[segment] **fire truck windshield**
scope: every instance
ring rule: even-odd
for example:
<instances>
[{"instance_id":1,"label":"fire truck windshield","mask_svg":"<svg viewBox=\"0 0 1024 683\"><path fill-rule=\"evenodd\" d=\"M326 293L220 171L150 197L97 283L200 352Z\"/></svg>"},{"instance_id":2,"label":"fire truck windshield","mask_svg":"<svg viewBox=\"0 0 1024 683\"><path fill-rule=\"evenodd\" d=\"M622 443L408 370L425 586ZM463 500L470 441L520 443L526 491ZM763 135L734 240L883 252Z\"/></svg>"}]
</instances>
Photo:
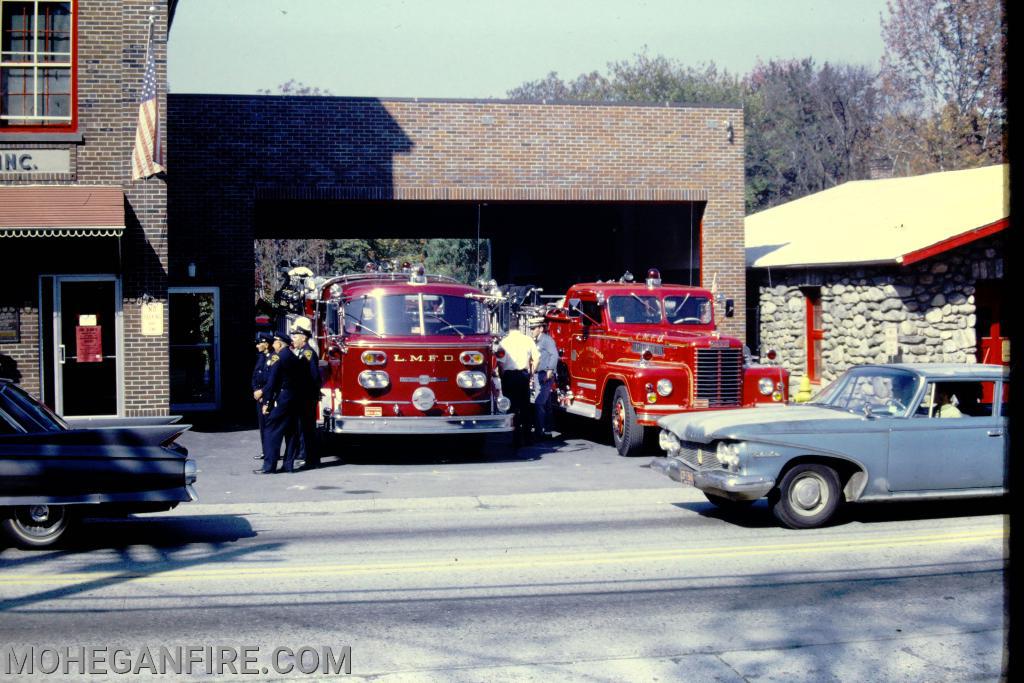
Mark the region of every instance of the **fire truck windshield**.
<instances>
[{"instance_id":1,"label":"fire truck windshield","mask_svg":"<svg viewBox=\"0 0 1024 683\"><path fill-rule=\"evenodd\" d=\"M357 297L345 305L344 328L350 334L372 333L377 336L463 336L489 333L487 309L480 302L463 297L423 293Z\"/></svg>"},{"instance_id":2,"label":"fire truck windshield","mask_svg":"<svg viewBox=\"0 0 1024 683\"><path fill-rule=\"evenodd\" d=\"M661 306L658 298L654 296L641 296L634 294L624 296L611 296L608 301L608 309L611 320L615 323L638 324L656 324L661 322Z\"/></svg>"},{"instance_id":3,"label":"fire truck windshield","mask_svg":"<svg viewBox=\"0 0 1024 683\"><path fill-rule=\"evenodd\" d=\"M682 296L667 296L664 300L666 316L670 324L709 324L712 320L712 308L709 300L705 297L684 295Z\"/></svg>"}]
</instances>

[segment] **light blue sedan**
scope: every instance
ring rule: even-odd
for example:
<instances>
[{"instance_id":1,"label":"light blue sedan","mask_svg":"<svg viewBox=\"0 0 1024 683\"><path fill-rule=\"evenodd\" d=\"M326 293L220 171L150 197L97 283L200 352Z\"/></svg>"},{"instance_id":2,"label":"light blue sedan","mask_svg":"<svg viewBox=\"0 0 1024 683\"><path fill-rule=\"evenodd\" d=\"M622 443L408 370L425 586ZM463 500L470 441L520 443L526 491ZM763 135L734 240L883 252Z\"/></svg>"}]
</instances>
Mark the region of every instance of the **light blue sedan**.
<instances>
[{"instance_id":1,"label":"light blue sedan","mask_svg":"<svg viewBox=\"0 0 1024 683\"><path fill-rule=\"evenodd\" d=\"M852 367L805 404L678 414L662 418L659 442L669 457L652 461L652 466L676 480L702 490L710 502L724 508L745 506L765 496L777 520L790 528L813 528L829 522L841 503L994 496L1007 492L1008 370L1002 366L973 364L895 364Z\"/></svg>"}]
</instances>

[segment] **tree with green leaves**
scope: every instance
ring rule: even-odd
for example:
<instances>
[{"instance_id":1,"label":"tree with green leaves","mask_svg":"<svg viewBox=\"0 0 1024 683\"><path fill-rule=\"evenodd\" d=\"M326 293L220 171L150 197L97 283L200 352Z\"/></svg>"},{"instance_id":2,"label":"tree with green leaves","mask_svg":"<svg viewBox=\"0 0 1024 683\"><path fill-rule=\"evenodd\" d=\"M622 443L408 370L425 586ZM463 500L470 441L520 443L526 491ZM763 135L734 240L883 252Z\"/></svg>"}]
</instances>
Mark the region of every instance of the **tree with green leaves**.
<instances>
[{"instance_id":1,"label":"tree with green leaves","mask_svg":"<svg viewBox=\"0 0 1024 683\"><path fill-rule=\"evenodd\" d=\"M872 155L871 138L876 115L875 73L864 67L827 64L818 69L812 60L761 63L749 76L740 79L710 63L691 68L659 55L652 57L642 52L631 60L609 63L607 76L593 71L566 82L553 73L507 92L513 99L631 102L742 106L745 114L746 162L746 210L754 211L836 185L847 180L866 177Z\"/></svg>"},{"instance_id":2,"label":"tree with green leaves","mask_svg":"<svg viewBox=\"0 0 1024 683\"><path fill-rule=\"evenodd\" d=\"M818 68L810 58L797 61L774 61L758 64L745 80L746 90L744 104L746 136L746 202L748 211L755 211L832 187L846 181L868 177L873 154L873 129L877 122L877 93L874 73L865 67L826 64Z\"/></svg>"},{"instance_id":3,"label":"tree with green leaves","mask_svg":"<svg viewBox=\"0 0 1024 683\"><path fill-rule=\"evenodd\" d=\"M678 62L659 55L652 57L641 51L630 60L608 63L608 76L595 72L580 75L572 81L562 81L556 72L551 72L543 79L526 83L508 91L507 96L512 99L550 101L594 101L614 103L633 102L740 106L744 97L741 79L717 67L713 62L695 67L684 66Z\"/></svg>"}]
</instances>

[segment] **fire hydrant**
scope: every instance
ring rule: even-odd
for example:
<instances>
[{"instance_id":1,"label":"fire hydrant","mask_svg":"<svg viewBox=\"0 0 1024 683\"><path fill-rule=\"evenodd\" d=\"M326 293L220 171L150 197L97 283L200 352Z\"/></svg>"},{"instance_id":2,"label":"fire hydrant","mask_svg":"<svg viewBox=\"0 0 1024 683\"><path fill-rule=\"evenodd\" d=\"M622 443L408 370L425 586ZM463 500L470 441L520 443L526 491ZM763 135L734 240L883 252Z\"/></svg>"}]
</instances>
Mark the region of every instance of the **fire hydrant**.
<instances>
[{"instance_id":1,"label":"fire hydrant","mask_svg":"<svg viewBox=\"0 0 1024 683\"><path fill-rule=\"evenodd\" d=\"M811 397L811 387L809 377L805 375L806 376L801 377L799 384L799 389L793 398L796 403L803 403L809 401Z\"/></svg>"}]
</instances>

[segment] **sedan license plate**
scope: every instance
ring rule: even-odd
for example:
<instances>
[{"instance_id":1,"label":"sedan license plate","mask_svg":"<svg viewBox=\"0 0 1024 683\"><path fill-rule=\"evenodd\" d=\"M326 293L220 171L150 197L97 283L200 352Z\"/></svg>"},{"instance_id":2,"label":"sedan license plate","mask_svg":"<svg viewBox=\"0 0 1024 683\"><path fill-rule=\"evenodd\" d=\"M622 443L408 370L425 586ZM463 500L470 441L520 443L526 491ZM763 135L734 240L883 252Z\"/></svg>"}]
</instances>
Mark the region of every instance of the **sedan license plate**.
<instances>
[{"instance_id":1,"label":"sedan license plate","mask_svg":"<svg viewBox=\"0 0 1024 683\"><path fill-rule=\"evenodd\" d=\"M694 485L694 477L692 472L688 470L684 469L680 469L679 474L681 483L685 485Z\"/></svg>"}]
</instances>

